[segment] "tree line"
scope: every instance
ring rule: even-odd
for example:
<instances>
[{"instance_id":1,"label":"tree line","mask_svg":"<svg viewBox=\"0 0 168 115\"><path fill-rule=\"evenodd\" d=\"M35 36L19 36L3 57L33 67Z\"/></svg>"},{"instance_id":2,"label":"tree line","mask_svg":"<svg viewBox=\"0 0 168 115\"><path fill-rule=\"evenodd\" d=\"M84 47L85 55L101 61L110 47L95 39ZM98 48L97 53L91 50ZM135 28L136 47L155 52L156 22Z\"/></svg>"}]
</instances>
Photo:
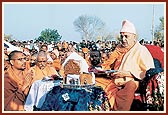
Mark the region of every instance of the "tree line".
<instances>
[{"instance_id":1,"label":"tree line","mask_svg":"<svg viewBox=\"0 0 168 115\"><path fill-rule=\"evenodd\" d=\"M110 40L114 38L115 38L119 37L106 30L106 26L105 22L103 22L100 18L95 16L81 15L73 22L74 28L75 26L75 31L79 32L81 36L81 40ZM54 29L47 28L47 29L42 30L39 36L39 37L33 39L36 40L40 41L44 41L48 43L52 42L57 42L61 40L62 36L59 34L58 30ZM156 28L154 32L154 40L160 40L164 41L164 17L160 17L159 20L160 20L160 24L156 26ZM4 35L5 39L9 41L12 40L12 35Z\"/></svg>"}]
</instances>

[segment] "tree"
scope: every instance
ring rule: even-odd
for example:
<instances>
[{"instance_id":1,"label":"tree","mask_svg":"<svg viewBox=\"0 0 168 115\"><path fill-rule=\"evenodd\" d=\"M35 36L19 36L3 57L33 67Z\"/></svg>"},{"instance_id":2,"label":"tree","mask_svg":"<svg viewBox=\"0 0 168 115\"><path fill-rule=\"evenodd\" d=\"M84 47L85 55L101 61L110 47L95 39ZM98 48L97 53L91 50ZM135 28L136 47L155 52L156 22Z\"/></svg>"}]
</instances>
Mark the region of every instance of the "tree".
<instances>
[{"instance_id":1,"label":"tree","mask_svg":"<svg viewBox=\"0 0 168 115\"><path fill-rule=\"evenodd\" d=\"M37 39L37 40L41 41L45 41L49 43L51 43L51 41L57 42L58 40L59 42L62 37L62 35L61 37L57 30L53 29L53 30L50 29L46 29L42 31L41 34Z\"/></svg>"},{"instance_id":2,"label":"tree","mask_svg":"<svg viewBox=\"0 0 168 115\"><path fill-rule=\"evenodd\" d=\"M104 29L105 25L105 23L99 18L95 16L92 16L82 15L80 16L75 20L73 24L74 24L76 31L80 32L82 36L82 39L85 40L95 40L99 35L100 37L100 35Z\"/></svg>"},{"instance_id":3,"label":"tree","mask_svg":"<svg viewBox=\"0 0 168 115\"><path fill-rule=\"evenodd\" d=\"M13 40L12 35L8 35L4 34L4 40L7 41L12 41Z\"/></svg>"},{"instance_id":4,"label":"tree","mask_svg":"<svg viewBox=\"0 0 168 115\"><path fill-rule=\"evenodd\" d=\"M102 32L101 40L104 41L112 40L114 37L111 32L105 32L105 30L103 34Z\"/></svg>"},{"instance_id":5,"label":"tree","mask_svg":"<svg viewBox=\"0 0 168 115\"><path fill-rule=\"evenodd\" d=\"M164 17L161 17L159 18L160 22L159 26L157 26L155 31L154 34L155 40L158 41L159 40L164 41Z\"/></svg>"}]
</instances>

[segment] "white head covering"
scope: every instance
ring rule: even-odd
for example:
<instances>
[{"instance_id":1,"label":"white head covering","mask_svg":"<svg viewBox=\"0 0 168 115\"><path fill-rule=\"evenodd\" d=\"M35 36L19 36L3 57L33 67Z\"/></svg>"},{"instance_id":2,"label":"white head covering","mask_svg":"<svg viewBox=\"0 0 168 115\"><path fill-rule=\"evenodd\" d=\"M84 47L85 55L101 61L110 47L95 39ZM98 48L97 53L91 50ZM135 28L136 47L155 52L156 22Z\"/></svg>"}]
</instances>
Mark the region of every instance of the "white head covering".
<instances>
[{"instance_id":1,"label":"white head covering","mask_svg":"<svg viewBox=\"0 0 168 115\"><path fill-rule=\"evenodd\" d=\"M122 23L122 27L120 31L121 32L126 32L136 34L136 30L134 24L127 20L124 20Z\"/></svg>"}]
</instances>

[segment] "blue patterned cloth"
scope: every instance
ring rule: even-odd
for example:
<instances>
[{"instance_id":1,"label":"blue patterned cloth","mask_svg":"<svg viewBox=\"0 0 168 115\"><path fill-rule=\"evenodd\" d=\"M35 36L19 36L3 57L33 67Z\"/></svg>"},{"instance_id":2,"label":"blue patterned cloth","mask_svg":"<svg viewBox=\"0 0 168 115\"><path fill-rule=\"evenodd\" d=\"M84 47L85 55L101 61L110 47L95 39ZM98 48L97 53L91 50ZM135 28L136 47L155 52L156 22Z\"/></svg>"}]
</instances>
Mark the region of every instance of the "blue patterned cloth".
<instances>
[{"instance_id":1,"label":"blue patterned cloth","mask_svg":"<svg viewBox=\"0 0 168 115\"><path fill-rule=\"evenodd\" d=\"M109 102L105 93L101 87L93 87L89 90L83 89L66 88L62 88L58 86L55 86L47 95L45 101L42 106L39 110L42 111L93 111L91 110L104 111L109 110L110 106Z\"/></svg>"}]
</instances>

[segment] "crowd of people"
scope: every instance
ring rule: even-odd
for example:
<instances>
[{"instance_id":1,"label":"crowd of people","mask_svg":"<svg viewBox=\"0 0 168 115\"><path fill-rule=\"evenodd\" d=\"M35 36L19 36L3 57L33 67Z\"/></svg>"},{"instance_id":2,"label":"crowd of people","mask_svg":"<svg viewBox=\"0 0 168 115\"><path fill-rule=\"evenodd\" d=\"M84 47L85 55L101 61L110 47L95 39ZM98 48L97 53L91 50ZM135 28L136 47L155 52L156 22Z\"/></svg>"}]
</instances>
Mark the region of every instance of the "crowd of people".
<instances>
[{"instance_id":1,"label":"crowd of people","mask_svg":"<svg viewBox=\"0 0 168 115\"><path fill-rule=\"evenodd\" d=\"M137 37L137 33L133 23L127 20L123 20L120 35L120 39L117 41L89 41L83 40L79 43L73 42L62 41L47 43L44 41L35 41L31 40L22 42L13 40L9 42L18 48L18 50L11 49L8 45L4 43L4 111L10 111L14 110L19 111L24 111L24 104L32 84L37 80L42 80L46 76L51 76L55 78L62 76L66 79L65 71L63 65L66 59L74 52L81 56L85 60L88 65L88 72L95 72L96 77L95 81L97 86L101 86L107 94L111 106L110 110L119 111L129 111L131 107L133 100L135 92L139 86L139 81L145 77L146 71L151 68L155 68L153 56L147 47L144 46L151 44L146 42L142 40L138 42ZM112 70L117 70L108 74L109 78L103 77L98 74L99 70L97 67L101 67L101 71ZM160 48L163 53L164 44L157 40L154 45ZM164 62L162 59L162 68L164 68Z\"/></svg>"}]
</instances>

